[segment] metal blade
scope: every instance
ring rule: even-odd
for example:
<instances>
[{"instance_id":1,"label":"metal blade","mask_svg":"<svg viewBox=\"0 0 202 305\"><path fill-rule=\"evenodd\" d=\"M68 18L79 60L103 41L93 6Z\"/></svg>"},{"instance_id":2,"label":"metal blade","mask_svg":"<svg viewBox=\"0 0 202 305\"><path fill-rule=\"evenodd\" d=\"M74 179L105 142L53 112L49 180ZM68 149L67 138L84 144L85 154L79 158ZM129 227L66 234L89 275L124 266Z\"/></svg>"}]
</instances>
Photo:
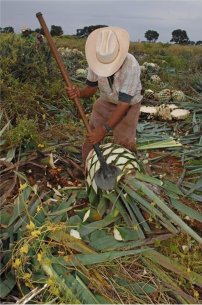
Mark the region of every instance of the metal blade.
<instances>
[{"instance_id":1,"label":"metal blade","mask_svg":"<svg viewBox=\"0 0 202 305\"><path fill-rule=\"evenodd\" d=\"M94 178L95 180L96 185L101 189L104 190L112 190L115 186L117 182L117 176L119 176L121 172L121 170L117 167L116 166L107 164L107 167L104 168L102 167L97 171Z\"/></svg>"}]
</instances>

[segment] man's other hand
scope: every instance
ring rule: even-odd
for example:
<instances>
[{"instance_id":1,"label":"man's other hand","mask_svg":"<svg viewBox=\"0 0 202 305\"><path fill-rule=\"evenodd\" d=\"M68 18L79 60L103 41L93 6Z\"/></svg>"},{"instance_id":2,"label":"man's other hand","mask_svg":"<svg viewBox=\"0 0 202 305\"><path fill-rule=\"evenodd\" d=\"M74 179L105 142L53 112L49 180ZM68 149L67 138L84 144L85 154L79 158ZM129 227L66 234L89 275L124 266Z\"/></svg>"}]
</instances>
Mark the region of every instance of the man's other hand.
<instances>
[{"instance_id":1,"label":"man's other hand","mask_svg":"<svg viewBox=\"0 0 202 305\"><path fill-rule=\"evenodd\" d=\"M97 127L87 134L87 137L91 145L95 145L95 144L100 142L101 141L102 141L106 134L107 133L105 128L103 126L99 126Z\"/></svg>"}]
</instances>

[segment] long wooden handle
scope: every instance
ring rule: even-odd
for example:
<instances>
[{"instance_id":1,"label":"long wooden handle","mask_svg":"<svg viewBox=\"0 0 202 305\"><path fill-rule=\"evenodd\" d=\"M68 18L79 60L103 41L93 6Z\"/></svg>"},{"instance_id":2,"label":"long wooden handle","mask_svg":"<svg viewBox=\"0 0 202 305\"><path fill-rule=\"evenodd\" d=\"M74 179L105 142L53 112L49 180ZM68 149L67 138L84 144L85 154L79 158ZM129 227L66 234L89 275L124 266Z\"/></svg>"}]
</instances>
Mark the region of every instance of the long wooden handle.
<instances>
[{"instance_id":1,"label":"long wooden handle","mask_svg":"<svg viewBox=\"0 0 202 305\"><path fill-rule=\"evenodd\" d=\"M72 83L69 77L69 75L65 67L61 57L57 49L53 40L46 24L43 17L41 12L40 12L36 14L36 16L38 19L42 29L43 29L44 33L49 45L53 55L58 65L64 80L67 86L70 87L72 86ZM87 130L90 131L91 131L87 118L86 118L84 110L78 98L75 98L74 101L81 117Z\"/></svg>"}]
</instances>

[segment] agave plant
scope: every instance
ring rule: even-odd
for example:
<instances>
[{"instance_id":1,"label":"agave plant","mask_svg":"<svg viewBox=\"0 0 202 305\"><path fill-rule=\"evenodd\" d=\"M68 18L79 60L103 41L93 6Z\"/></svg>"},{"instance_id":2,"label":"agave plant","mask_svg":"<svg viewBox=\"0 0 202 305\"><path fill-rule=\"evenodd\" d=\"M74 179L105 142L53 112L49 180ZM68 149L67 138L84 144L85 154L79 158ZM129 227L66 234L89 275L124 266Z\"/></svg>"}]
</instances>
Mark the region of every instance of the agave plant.
<instances>
[{"instance_id":1,"label":"agave plant","mask_svg":"<svg viewBox=\"0 0 202 305\"><path fill-rule=\"evenodd\" d=\"M197 73L193 80L193 86L197 92L201 94L202 92L202 73L198 73L198 75Z\"/></svg>"},{"instance_id":2,"label":"agave plant","mask_svg":"<svg viewBox=\"0 0 202 305\"><path fill-rule=\"evenodd\" d=\"M120 234L119 238L124 240L124 236L130 239L143 239L152 232L153 225L159 229L163 227L175 234L178 233L180 228L189 234L199 242L202 243L202 238L187 225L169 206L169 194L172 198L173 192L177 196L183 195L180 189L170 182L163 181L159 179L147 175L144 169L143 163L140 162L135 154L120 146L110 143L101 146L105 158L107 163L112 163L121 169L121 173L117 180L117 184L114 190L107 192L98 189L94 179L96 171L100 168L100 164L96 154L92 151L90 152L86 162L87 180L87 188L89 196L92 205L96 206L98 213L101 209L103 214L109 212L109 209L116 210L118 215L121 215L125 222L126 228L120 227L116 227Z\"/></svg>"},{"instance_id":3,"label":"agave plant","mask_svg":"<svg viewBox=\"0 0 202 305\"><path fill-rule=\"evenodd\" d=\"M154 75L151 76L150 80L155 83L160 83L161 81L160 77L159 76L154 74Z\"/></svg>"},{"instance_id":4,"label":"agave plant","mask_svg":"<svg viewBox=\"0 0 202 305\"><path fill-rule=\"evenodd\" d=\"M162 102L169 102L171 99L171 93L170 89L164 89L160 91L157 96L159 101Z\"/></svg>"},{"instance_id":5,"label":"agave plant","mask_svg":"<svg viewBox=\"0 0 202 305\"><path fill-rule=\"evenodd\" d=\"M179 90L173 90L171 95L172 97L172 99L173 101L182 102L185 100L185 95L183 91Z\"/></svg>"}]
</instances>

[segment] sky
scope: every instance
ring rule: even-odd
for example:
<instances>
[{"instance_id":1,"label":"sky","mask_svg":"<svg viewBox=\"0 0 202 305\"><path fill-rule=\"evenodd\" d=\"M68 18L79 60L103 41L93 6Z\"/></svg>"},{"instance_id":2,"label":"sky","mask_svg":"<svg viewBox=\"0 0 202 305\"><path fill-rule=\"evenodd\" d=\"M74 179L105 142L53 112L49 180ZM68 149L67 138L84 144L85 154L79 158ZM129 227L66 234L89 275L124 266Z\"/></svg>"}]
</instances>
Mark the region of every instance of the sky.
<instances>
[{"instance_id":1,"label":"sky","mask_svg":"<svg viewBox=\"0 0 202 305\"><path fill-rule=\"evenodd\" d=\"M61 26L65 34L76 34L76 30L85 26L101 24L112 26L118 26L124 28L129 32L131 41L141 41L146 40L144 35L147 30L154 30L159 33L159 37L158 41L165 42L169 42L172 37L172 31L178 29L185 30L190 40L195 41L202 40L202 0L111 0L76 0L72 1L66 0L27 0L23 1L19 0L0 0L1 6L1 27L12 26L16 32L20 32L20 29L25 26L33 30L40 27L36 15L37 12L42 12L44 18L49 29L53 25L57 25Z\"/></svg>"}]
</instances>

